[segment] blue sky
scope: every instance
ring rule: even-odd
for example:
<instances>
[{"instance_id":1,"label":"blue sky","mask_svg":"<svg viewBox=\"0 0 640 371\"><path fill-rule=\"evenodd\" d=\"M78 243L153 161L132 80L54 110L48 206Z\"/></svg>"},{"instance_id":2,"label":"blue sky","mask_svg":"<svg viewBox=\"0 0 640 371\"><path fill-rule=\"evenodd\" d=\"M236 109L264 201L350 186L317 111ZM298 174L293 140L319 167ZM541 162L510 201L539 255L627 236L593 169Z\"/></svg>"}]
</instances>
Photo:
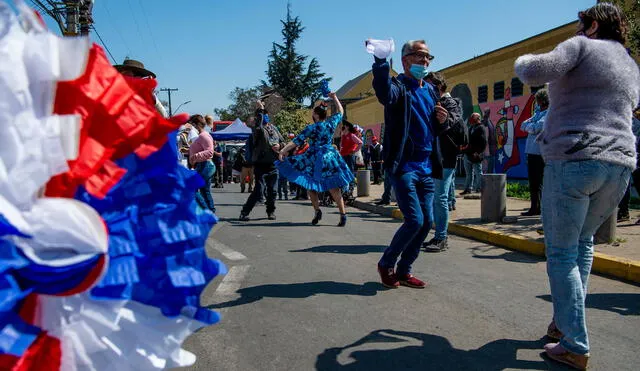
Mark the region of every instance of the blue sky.
<instances>
[{"instance_id":1,"label":"blue sky","mask_svg":"<svg viewBox=\"0 0 640 371\"><path fill-rule=\"evenodd\" d=\"M180 89L171 95L174 111L181 102L192 101L182 109L191 113L211 113L214 107L226 107L230 102L227 95L236 86L245 87L254 86L265 77L267 58L273 41L281 41L281 21L286 15L287 0L95 0L94 13L95 26L119 64L126 56L141 61L158 75L159 86ZM398 45L408 39L425 38L436 58L431 65L433 70L438 70L575 20L577 12L595 4L595 0L489 0L483 1L471 0L441 1L407 0L395 2L376 0L291 0L293 14L299 17L306 28L298 45L299 52L316 57L325 73L333 78L331 89L336 90L347 81L371 68L372 57L364 51L364 39L393 37ZM393 59L399 61L399 45ZM166 101L166 92L159 97Z\"/></svg>"}]
</instances>

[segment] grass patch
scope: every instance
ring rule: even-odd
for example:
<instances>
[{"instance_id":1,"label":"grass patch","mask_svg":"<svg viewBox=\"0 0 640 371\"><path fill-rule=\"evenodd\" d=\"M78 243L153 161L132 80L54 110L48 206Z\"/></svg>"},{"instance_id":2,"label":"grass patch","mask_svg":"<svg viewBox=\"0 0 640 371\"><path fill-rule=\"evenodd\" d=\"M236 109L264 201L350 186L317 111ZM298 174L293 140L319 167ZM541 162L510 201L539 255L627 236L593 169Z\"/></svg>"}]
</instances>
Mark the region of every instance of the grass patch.
<instances>
[{"instance_id":1,"label":"grass patch","mask_svg":"<svg viewBox=\"0 0 640 371\"><path fill-rule=\"evenodd\" d=\"M530 200L530 192L529 185L524 183L507 183L507 197L511 197L523 199Z\"/></svg>"}]
</instances>

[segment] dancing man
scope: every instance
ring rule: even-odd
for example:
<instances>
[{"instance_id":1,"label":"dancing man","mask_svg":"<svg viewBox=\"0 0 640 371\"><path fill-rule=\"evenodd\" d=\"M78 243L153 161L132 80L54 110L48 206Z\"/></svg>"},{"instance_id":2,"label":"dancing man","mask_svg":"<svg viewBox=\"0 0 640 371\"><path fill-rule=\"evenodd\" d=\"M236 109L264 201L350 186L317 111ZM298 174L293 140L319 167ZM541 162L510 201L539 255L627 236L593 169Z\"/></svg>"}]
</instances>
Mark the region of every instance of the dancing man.
<instances>
[{"instance_id":1,"label":"dancing man","mask_svg":"<svg viewBox=\"0 0 640 371\"><path fill-rule=\"evenodd\" d=\"M442 178L442 164L436 149L436 138L448 116L447 110L438 104L439 95L432 85L424 81L430 61L434 58L424 40L413 40L405 43L402 49L402 64L405 71L396 78L390 76L390 65L386 60L376 57L372 68L373 74L373 87L380 103L384 105L385 125L383 156L384 165L396 193L398 205L404 216L404 222L393 238L378 264L378 269L382 282L386 287L395 288L401 285L416 288L424 288L427 284L411 274L411 265L417 258L422 244L427 236L433 220L434 178Z\"/></svg>"}]
</instances>

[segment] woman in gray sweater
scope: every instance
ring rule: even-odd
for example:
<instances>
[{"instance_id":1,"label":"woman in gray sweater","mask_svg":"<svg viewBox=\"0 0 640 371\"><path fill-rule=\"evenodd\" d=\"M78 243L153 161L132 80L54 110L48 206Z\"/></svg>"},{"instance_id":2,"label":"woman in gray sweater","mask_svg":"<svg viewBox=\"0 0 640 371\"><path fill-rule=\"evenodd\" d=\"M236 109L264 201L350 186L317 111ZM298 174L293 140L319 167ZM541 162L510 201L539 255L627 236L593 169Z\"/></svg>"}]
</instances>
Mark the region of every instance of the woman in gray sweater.
<instances>
[{"instance_id":1,"label":"woman in gray sweater","mask_svg":"<svg viewBox=\"0 0 640 371\"><path fill-rule=\"evenodd\" d=\"M620 9L608 3L600 3L579 14L579 27L577 36L561 43L552 51L546 54L522 56L515 61L515 71L522 81L533 86L549 83L550 106L542 133L539 137L541 152L546 164L544 177L545 181L542 200L548 275L553 300L554 320L548 330L548 335L560 341L544 345L548 357L580 369L586 368L589 356L589 347L584 306L589 275L593 259L593 236L598 228L614 211L625 191L637 158L632 127L632 112L640 98L640 76L637 65L625 49L626 22Z\"/></svg>"}]
</instances>

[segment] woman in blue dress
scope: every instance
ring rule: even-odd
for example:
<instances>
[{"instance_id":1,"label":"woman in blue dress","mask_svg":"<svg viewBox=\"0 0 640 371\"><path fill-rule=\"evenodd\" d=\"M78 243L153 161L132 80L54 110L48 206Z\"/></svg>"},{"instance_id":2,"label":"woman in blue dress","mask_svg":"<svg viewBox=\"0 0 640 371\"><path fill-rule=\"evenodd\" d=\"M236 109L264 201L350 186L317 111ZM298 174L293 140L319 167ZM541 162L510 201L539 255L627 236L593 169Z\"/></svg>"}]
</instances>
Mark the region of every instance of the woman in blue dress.
<instances>
[{"instance_id":1,"label":"woman in blue dress","mask_svg":"<svg viewBox=\"0 0 640 371\"><path fill-rule=\"evenodd\" d=\"M338 225L342 227L346 225L347 217L341 189L350 183L355 177L338 152L332 145L332 140L336 127L342 120L343 108L336 94L332 92L328 96L334 101L338 112L327 118L327 106L322 104L314 108L312 116L314 123L309 125L297 136L280 151L280 160L276 163L280 176L286 177L289 181L297 184L307 189L315 211L315 216L311 223L316 226L322 217L322 212L319 205L318 193L328 191L338 206L340 214L340 221ZM306 139L311 147L303 154L287 157L289 151L304 144Z\"/></svg>"}]
</instances>

